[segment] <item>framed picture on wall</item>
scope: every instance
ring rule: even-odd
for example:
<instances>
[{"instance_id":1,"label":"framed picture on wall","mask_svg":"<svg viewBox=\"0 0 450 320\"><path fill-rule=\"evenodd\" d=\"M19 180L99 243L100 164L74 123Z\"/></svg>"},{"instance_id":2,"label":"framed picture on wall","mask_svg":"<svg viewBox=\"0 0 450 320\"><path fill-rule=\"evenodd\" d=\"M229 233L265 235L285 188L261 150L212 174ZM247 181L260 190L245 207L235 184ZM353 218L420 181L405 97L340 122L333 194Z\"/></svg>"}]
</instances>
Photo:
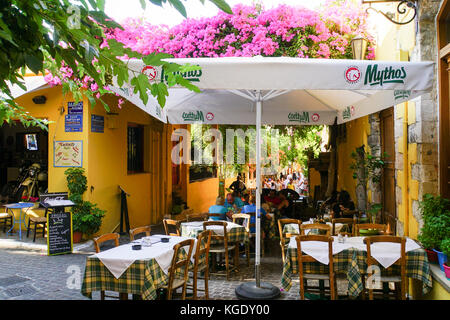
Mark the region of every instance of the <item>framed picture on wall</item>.
<instances>
[{"instance_id":1,"label":"framed picture on wall","mask_svg":"<svg viewBox=\"0 0 450 320\"><path fill-rule=\"evenodd\" d=\"M54 141L54 167L82 167L83 157L83 141Z\"/></svg>"}]
</instances>

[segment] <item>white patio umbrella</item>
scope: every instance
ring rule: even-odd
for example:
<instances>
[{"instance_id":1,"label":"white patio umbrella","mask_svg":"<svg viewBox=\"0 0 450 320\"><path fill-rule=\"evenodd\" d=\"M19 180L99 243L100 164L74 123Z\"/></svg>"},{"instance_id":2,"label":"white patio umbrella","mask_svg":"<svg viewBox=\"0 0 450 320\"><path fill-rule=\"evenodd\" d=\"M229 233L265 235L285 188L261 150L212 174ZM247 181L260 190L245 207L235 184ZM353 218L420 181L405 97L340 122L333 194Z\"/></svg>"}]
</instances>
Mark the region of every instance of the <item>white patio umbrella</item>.
<instances>
[{"instance_id":1,"label":"white patio umbrella","mask_svg":"<svg viewBox=\"0 0 450 320\"><path fill-rule=\"evenodd\" d=\"M384 109L419 96L431 89L433 76L433 62L398 62L355 60L314 59L257 57L249 58L235 57L231 58L201 58L167 59L167 61L201 66L201 71L193 71L182 75L202 89L202 93L194 93L182 88L172 88L163 111L167 118L167 123L178 124L200 123L207 124L243 124L256 125L256 141L261 141L261 124L309 125L314 124L333 124L337 117L337 123L343 123ZM260 284L260 218L257 214L256 227L256 253L255 262L256 282L253 287L244 288L249 295L258 298L273 297L274 291L270 284ZM144 65L142 61L134 60L128 64L135 72L146 72L151 80L165 81L165 75L157 68ZM261 191L261 144L256 142L257 212L261 209L260 197ZM157 104L156 99L150 99L148 105Z\"/></svg>"}]
</instances>

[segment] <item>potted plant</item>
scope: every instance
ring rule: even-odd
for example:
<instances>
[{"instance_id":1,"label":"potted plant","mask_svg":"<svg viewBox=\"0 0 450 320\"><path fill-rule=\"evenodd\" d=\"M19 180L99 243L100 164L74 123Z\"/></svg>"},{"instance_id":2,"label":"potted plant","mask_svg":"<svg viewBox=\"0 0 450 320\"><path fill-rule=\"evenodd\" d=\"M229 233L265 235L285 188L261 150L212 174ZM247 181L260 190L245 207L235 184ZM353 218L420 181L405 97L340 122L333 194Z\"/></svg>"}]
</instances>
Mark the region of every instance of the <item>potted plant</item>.
<instances>
[{"instance_id":1,"label":"potted plant","mask_svg":"<svg viewBox=\"0 0 450 320\"><path fill-rule=\"evenodd\" d=\"M424 248L427 254L429 262L436 263L438 262L437 253L432 248L436 247L435 242L431 236L429 230L428 232L427 228L423 228L422 227L421 232L418 236L418 239Z\"/></svg>"},{"instance_id":2,"label":"potted plant","mask_svg":"<svg viewBox=\"0 0 450 320\"><path fill-rule=\"evenodd\" d=\"M75 205L72 209L73 239L73 243L80 243L83 235L91 235L97 232L100 228L105 211L98 208L97 205L87 201L83 201L83 195L87 188L87 178L85 177L83 168L70 168L65 171L69 192L69 199L75 203Z\"/></svg>"},{"instance_id":3,"label":"potted plant","mask_svg":"<svg viewBox=\"0 0 450 320\"><path fill-rule=\"evenodd\" d=\"M449 238L442 240L440 247L444 255L443 259L444 257L445 262L443 262L443 266L445 274L447 279L450 279L450 263L448 260L448 256L450 256L450 238Z\"/></svg>"},{"instance_id":4,"label":"potted plant","mask_svg":"<svg viewBox=\"0 0 450 320\"><path fill-rule=\"evenodd\" d=\"M420 204L420 208L422 213L423 225L418 238L429 254L431 248L437 255L437 259L439 262L442 271L444 271L443 263L445 262L444 255L441 248L443 241L450 238L450 200L437 196L426 194ZM437 260L433 255L429 255L429 261Z\"/></svg>"}]
</instances>

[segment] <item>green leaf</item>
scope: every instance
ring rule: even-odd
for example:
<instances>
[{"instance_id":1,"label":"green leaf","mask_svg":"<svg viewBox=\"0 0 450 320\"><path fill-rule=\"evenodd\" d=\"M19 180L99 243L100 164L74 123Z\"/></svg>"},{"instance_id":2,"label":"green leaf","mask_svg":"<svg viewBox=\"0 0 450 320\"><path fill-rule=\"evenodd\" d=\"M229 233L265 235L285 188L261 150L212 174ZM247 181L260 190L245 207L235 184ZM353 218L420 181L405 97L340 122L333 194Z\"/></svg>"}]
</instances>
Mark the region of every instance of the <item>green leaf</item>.
<instances>
[{"instance_id":1,"label":"green leaf","mask_svg":"<svg viewBox=\"0 0 450 320\"><path fill-rule=\"evenodd\" d=\"M99 10L104 11L105 7L105 0L97 0L97 5L99 9Z\"/></svg>"},{"instance_id":2,"label":"green leaf","mask_svg":"<svg viewBox=\"0 0 450 320\"><path fill-rule=\"evenodd\" d=\"M37 57L33 55L28 55L30 54L25 55L25 61L28 67L36 74L38 74L43 68L43 57L41 52L41 57Z\"/></svg>"},{"instance_id":3,"label":"green leaf","mask_svg":"<svg viewBox=\"0 0 450 320\"><path fill-rule=\"evenodd\" d=\"M152 53L142 58L143 62L147 65L154 66L164 65L162 64L168 63L160 60L170 58L174 57L173 56L173 55L165 53Z\"/></svg>"},{"instance_id":4,"label":"green leaf","mask_svg":"<svg viewBox=\"0 0 450 320\"><path fill-rule=\"evenodd\" d=\"M144 9L145 11L146 7L146 0L140 0L140 2L142 9Z\"/></svg>"},{"instance_id":5,"label":"green leaf","mask_svg":"<svg viewBox=\"0 0 450 320\"><path fill-rule=\"evenodd\" d=\"M181 2L180 0L169 0L169 1L174 8L186 18L187 18L187 15L185 7Z\"/></svg>"},{"instance_id":6,"label":"green leaf","mask_svg":"<svg viewBox=\"0 0 450 320\"><path fill-rule=\"evenodd\" d=\"M220 9L225 12L229 14L232 14L232 11L229 5L223 0L209 0L213 3Z\"/></svg>"}]
</instances>

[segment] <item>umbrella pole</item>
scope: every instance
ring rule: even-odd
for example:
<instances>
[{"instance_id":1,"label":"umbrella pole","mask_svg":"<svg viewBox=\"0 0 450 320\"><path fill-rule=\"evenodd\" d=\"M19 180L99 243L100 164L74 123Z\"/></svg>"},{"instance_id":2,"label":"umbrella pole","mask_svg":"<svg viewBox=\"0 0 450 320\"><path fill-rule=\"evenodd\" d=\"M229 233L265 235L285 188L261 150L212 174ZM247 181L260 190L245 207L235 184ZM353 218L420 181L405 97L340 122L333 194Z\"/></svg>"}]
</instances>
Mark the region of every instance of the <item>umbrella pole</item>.
<instances>
[{"instance_id":1,"label":"umbrella pole","mask_svg":"<svg viewBox=\"0 0 450 320\"><path fill-rule=\"evenodd\" d=\"M280 296L280 289L267 282L261 282L260 259L260 246L261 242L260 225L261 192L262 191L261 184L261 129L262 107L261 91L255 91L256 113L256 196L256 228L255 251L255 282L247 282L240 285L234 290L238 298L251 300L274 299Z\"/></svg>"},{"instance_id":2,"label":"umbrella pole","mask_svg":"<svg viewBox=\"0 0 450 320\"><path fill-rule=\"evenodd\" d=\"M259 91L257 94L256 109L256 223L255 258L255 273L256 285L259 289L261 276L260 269L260 246L261 242L260 223L261 196L261 131L261 117L262 107L261 94Z\"/></svg>"}]
</instances>

